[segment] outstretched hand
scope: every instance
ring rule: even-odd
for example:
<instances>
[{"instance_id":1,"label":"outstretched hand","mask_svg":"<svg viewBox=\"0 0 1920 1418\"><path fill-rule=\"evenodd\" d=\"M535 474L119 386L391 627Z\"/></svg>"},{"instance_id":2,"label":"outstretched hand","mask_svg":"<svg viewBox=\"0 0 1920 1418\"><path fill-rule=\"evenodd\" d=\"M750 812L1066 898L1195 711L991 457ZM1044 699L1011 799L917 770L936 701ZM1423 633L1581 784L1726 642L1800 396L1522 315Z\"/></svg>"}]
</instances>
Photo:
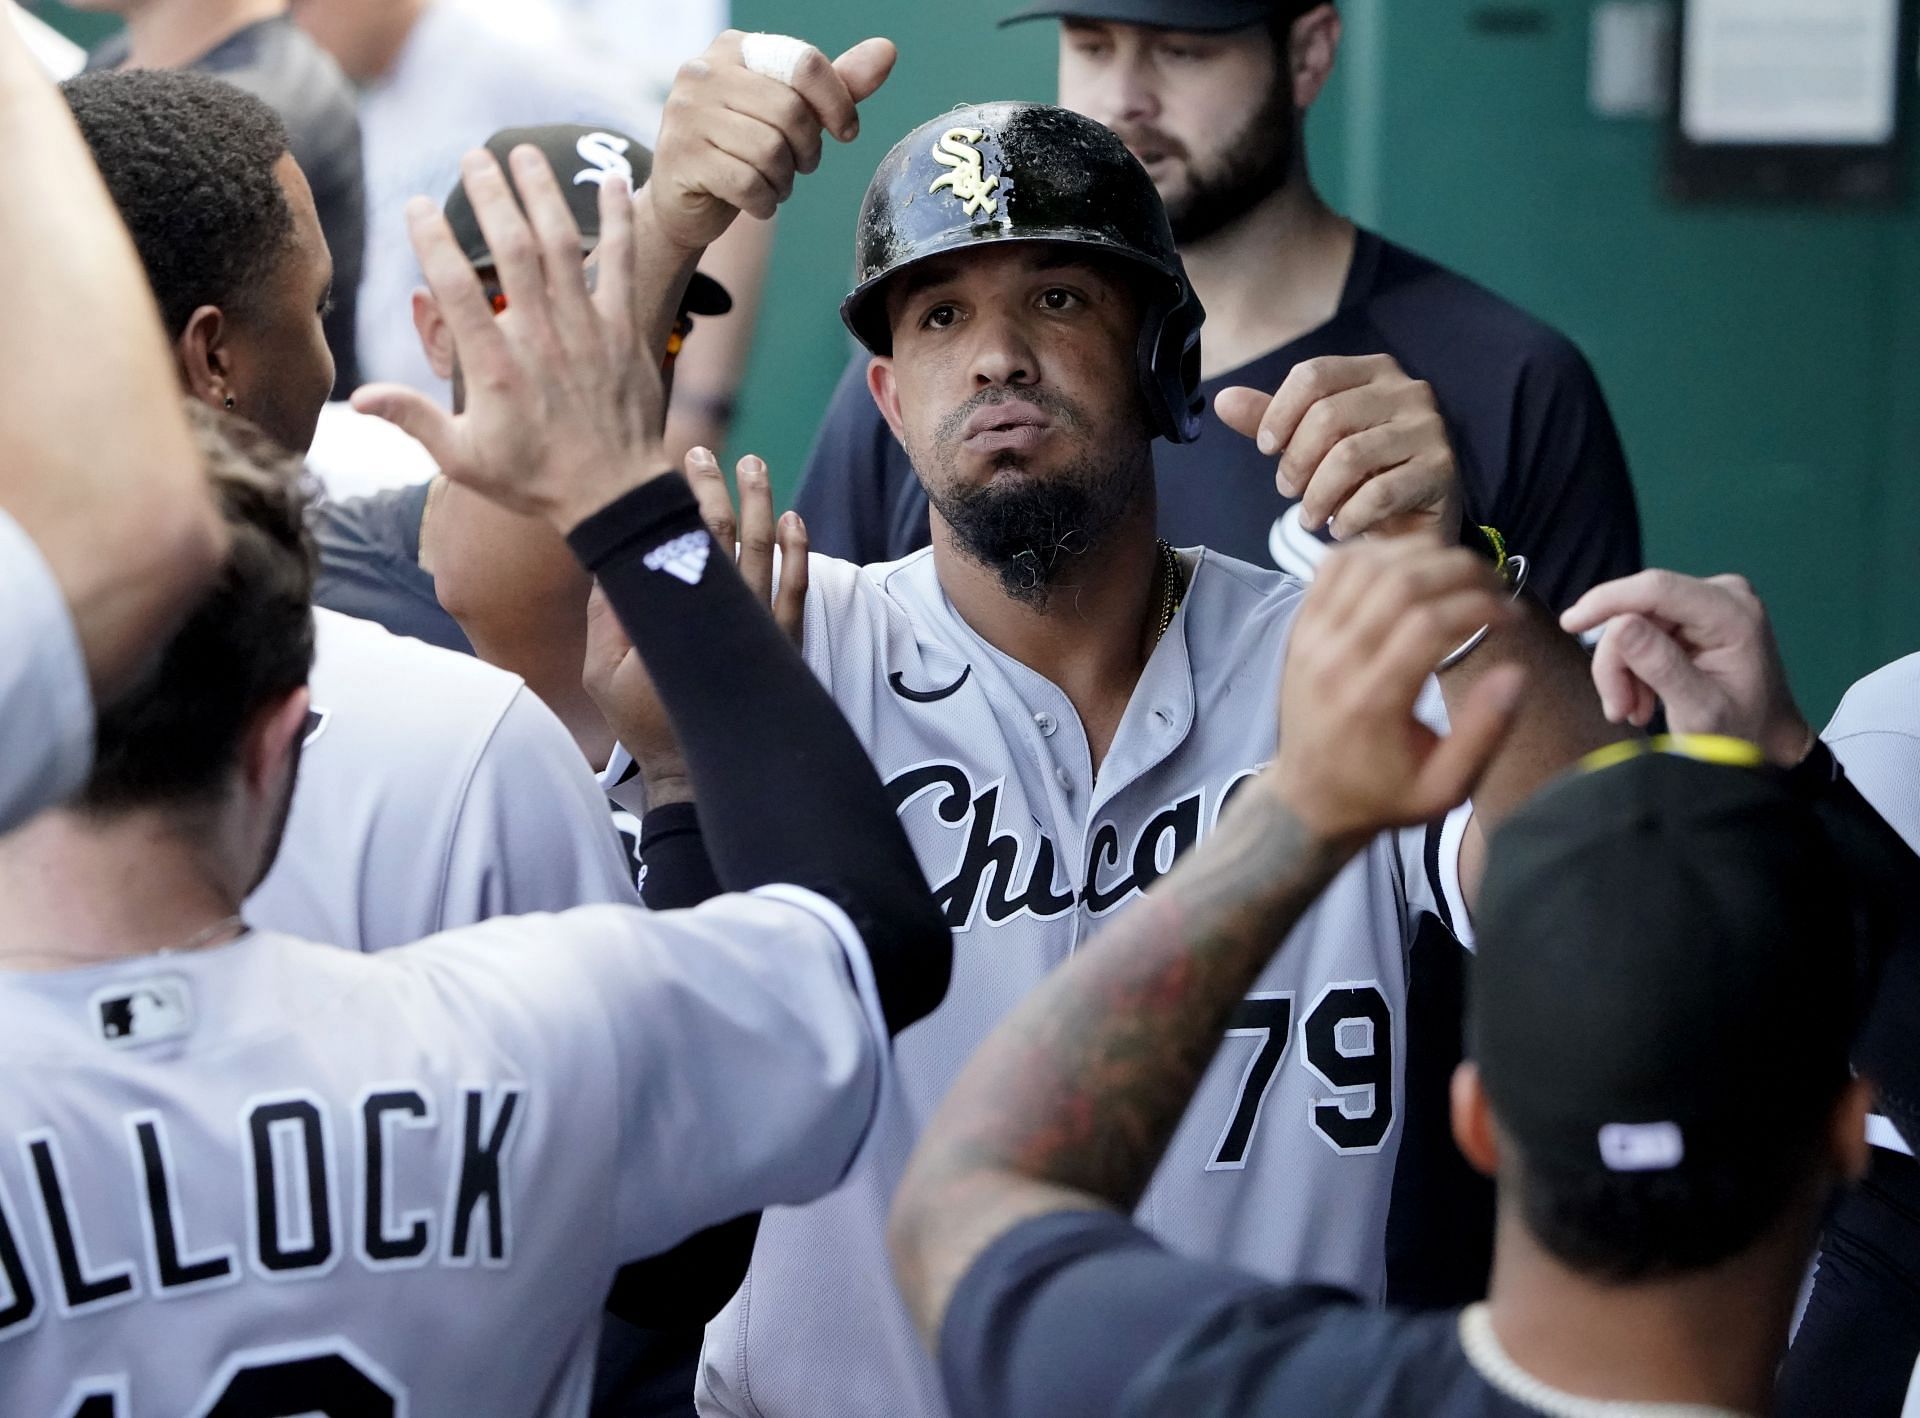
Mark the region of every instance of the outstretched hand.
<instances>
[{"instance_id":1,"label":"outstretched hand","mask_svg":"<svg viewBox=\"0 0 1920 1418\"><path fill-rule=\"evenodd\" d=\"M1383 830L1429 821L1465 801L1513 723L1524 676L1517 665L1488 669L1442 737L1415 717L1414 705L1439 660L1480 626L1503 623L1516 612L1488 563L1467 550L1437 548L1423 540L1374 542L1338 549L1325 560L1305 598L1295 623L1281 688L1279 752L1266 777L1296 818L1325 841L1355 845Z\"/></svg>"},{"instance_id":2,"label":"outstretched hand","mask_svg":"<svg viewBox=\"0 0 1920 1418\"><path fill-rule=\"evenodd\" d=\"M791 193L796 175L813 172L820 164L823 132L850 143L860 131L857 107L883 85L898 55L894 44L882 38L867 39L831 61L818 49L784 37L747 35L728 29L702 55L682 65L666 104L651 176L643 196L652 204L660 234L687 252L700 251L719 237L741 211L766 220ZM747 41L790 46L793 67L790 83L748 67Z\"/></svg>"},{"instance_id":3,"label":"outstretched hand","mask_svg":"<svg viewBox=\"0 0 1920 1418\"><path fill-rule=\"evenodd\" d=\"M1360 535L1395 536L1413 532L1435 533L1449 545L1459 540L1463 503L1456 461L1448 431L1430 385L1409 377L1389 355L1361 357L1328 356L1300 362L1273 395L1246 386L1224 389L1214 401L1217 414L1228 427L1256 441L1261 452L1277 459L1276 484L1283 496L1300 499L1302 522L1310 532L1330 523L1336 539L1344 541Z\"/></svg>"},{"instance_id":4,"label":"outstretched hand","mask_svg":"<svg viewBox=\"0 0 1920 1418\"><path fill-rule=\"evenodd\" d=\"M466 383L466 408L456 416L415 390L392 384L367 386L352 396L356 409L388 419L423 443L446 475L514 512L543 517L563 533L634 486L671 469L662 450L664 395L658 363L644 355L632 299L633 203L623 181L602 184L596 281L590 283L582 264L580 233L546 158L533 146L521 146L510 157L524 212L492 154L474 151L462 161L463 180L497 270L507 306L498 315L440 210L421 197L406 209L412 241L429 285L447 321Z\"/></svg>"},{"instance_id":5,"label":"outstretched hand","mask_svg":"<svg viewBox=\"0 0 1920 1418\"><path fill-rule=\"evenodd\" d=\"M1780 767L1797 765L1812 745L1813 732L1793 699L1765 607L1744 577L1730 575L1698 579L1663 570L1649 570L1592 588L1561 616L1562 628L1575 634L1606 626L1592 659L1592 675L1607 719L1645 727L1663 702L1671 729L1683 733L1728 735L1755 743Z\"/></svg>"},{"instance_id":6,"label":"outstretched hand","mask_svg":"<svg viewBox=\"0 0 1920 1418\"><path fill-rule=\"evenodd\" d=\"M770 481L765 463L757 457L745 457L735 466L741 499L737 516L720 467L711 451L697 447L687 455L686 472L709 530L719 547L736 547L741 575L797 647L802 641L808 577L808 540L804 525L796 512L774 520ZM604 596L596 586L590 601L584 684L622 746L632 755L645 781L649 805L691 800L691 786L672 726L644 666Z\"/></svg>"}]
</instances>

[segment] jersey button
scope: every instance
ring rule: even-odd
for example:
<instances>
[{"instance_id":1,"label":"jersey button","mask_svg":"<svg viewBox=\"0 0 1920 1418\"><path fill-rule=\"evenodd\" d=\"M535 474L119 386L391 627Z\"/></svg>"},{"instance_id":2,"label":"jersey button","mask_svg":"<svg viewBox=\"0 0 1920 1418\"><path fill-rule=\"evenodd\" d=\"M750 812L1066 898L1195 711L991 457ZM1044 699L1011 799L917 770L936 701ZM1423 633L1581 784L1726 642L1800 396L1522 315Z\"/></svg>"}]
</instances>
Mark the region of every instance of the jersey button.
<instances>
[{"instance_id":1,"label":"jersey button","mask_svg":"<svg viewBox=\"0 0 1920 1418\"><path fill-rule=\"evenodd\" d=\"M1034 722L1043 736L1051 737L1056 731L1058 727L1058 720L1048 712L1042 711L1034 714Z\"/></svg>"},{"instance_id":2,"label":"jersey button","mask_svg":"<svg viewBox=\"0 0 1920 1418\"><path fill-rule=\"evenodd\" d=\"M1066 768L1057 766L1055 772L1056 780L1062 790L1068 792L1073 790L1073 780Z\"/></svg>"}]
</instances>

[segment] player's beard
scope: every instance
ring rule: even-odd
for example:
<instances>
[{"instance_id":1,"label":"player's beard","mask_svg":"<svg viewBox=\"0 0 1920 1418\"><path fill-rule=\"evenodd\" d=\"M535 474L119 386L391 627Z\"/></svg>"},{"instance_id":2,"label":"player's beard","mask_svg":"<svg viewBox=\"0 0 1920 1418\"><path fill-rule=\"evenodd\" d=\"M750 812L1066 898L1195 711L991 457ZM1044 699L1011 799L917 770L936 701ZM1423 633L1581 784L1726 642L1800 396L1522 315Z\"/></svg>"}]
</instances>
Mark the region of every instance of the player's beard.
<instances>
[{"instance_id":1,"label":"player's beard","mask_svg":"<svg viewBox=\"0 0 1920 1418\"><path fill-rule=\"evenodd\" d=\"M1066 435L1086 429L1087 419L1073 403L1050 390L1031 388L1015 391L997 387L984 392L945 418L936 433L936 478L923 478L930 502L951 529L961 552L996 574L1008 597L1039 610L1046 607L1054 591L1086 557L1095 553L1127 514L1142 506L1153 481L1145 436L1139 434L1132 464L1123 468L1110 457L1083 450L1068 463L1039 474L965 487L954 469L952 451L959 446L965 422L979 407L1018 399L1042 408ZM1025 455L1008 451L996 459L995 468L1020 468Z\"/></svg>"},{"instance_id":2,"label":"player's beard","mask_svg":"<svg viewBox=\"0 0 1920 1418\"><path fill-rule=\"evenodd\" d=\"M1177 202L1167 204L1169 222L1176 244L1182 247L1201 242L1233 224L1286 187L1292 175L1298 120L1287 75L1281 74L1246 125L1206 163L1188 158L1188 189ZM1131 145L1152 147L1137 138Z\"/></svg>"}]
</instances>

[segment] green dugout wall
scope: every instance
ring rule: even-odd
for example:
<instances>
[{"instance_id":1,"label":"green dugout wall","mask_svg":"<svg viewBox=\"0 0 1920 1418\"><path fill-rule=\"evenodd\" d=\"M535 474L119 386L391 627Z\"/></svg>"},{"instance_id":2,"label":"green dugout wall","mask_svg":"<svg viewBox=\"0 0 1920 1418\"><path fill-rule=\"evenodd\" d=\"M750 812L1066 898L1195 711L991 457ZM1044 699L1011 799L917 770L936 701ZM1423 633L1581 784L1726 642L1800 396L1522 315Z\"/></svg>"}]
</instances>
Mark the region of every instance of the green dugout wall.
<instances>
[{"instance_id":1,"label":"green dugout wall","mask_svg":"<svg viewBox=\"0 0 1920 1418\"><path fill-rule=\"evenodd\" d=\"M1599 119L1587 107L1589 20L1597 0L1341 0L1347 31L1335 83L1308 120L1316 177L1331 199L1360 221L1458 268L1568 331L1596 366L1627 442L1653 562L1697 573L1742 570L1771 602L1797 685L1811 712L1824 717L1852 678L1920 644L1920 205L1869 214L1812 207L1680 207L1662 196L1662 129L1658 119ZM968 100L1052 97L1055 35L1048 24L994 28L1013 0L964 5L842 0L734 0L741 27L801 33L832 51L878 31L899 41L903 57L892 81L868 106L859 142L832 152L784 210L763 326L732 450L765 454L780 488L790 491L849 346L835 314L849 274L852 223L866 179L892 139L944 107ZM1920 201L1920 142L1911 185Z\"/></svg>"}]
</instances>

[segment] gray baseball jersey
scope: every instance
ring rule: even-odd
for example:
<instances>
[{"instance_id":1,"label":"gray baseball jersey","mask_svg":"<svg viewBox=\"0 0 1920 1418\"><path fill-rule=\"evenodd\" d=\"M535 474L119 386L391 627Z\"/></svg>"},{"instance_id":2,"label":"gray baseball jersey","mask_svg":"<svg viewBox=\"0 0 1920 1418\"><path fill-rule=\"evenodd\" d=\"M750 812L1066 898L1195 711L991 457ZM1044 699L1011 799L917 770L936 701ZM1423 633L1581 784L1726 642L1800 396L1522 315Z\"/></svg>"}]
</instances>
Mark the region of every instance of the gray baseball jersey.
<instances>
[{"instance_id":1,"label":"gray baseball jersey","mask_svg":"<svg viewBox=\"0 0 1920 1418\"><path fill-rule=\"evenodd\" d=\"M4 725L0 763L0 833L81 788L89 771L93 749L94 711L84 654L69 608L52 571L34 542L12 517L0 509L0 607L5 617L0 636L0 725Z\"/></svg>"},{"instance_id":2,"label":"gray baseball jersey","mask_svg":"<svg viewBox=\"0 0 1920 1418\"><path fill-rule=\"evenodd\" d=\"M373 624L318 608L316 658L311 680L313 712L283 844L276 865L248 903L248 919L265 928L365 951L383 950L493 917L637 900L629 867L593 776L569 733L520 678L473 658L396 636Z\"/></svg>"},{"instance_id":3,"label":"gray baseball jersey","mask_svg":"<svg viewBox=\"0 0 1920 1418\"><path fill-rule=\"evenodd\" d=\"M822 1202L765 1216L747 1285L708 1330L698 1399L702 1412L773 1418L915 1418L944 1412L937 1379L896 1296L883 1243L884 1219L909 1148L961 1066L1009 1009L1213 826L1227 797L1273 755L1280 667L1302 588L1287 577L1202 551L1185 554L1192 581L1184 605L1147 666L1096 779L1078 716L1060 689L982 641L951 608L928 553L865 569L815 557L807 605L805 653L872 754L956 935L952 987L938 1012L903 1033L874 1132L846 1184ZM1403 1081L1405 965L1416 910L1428 900L1422 831L1380 838L1332 883L1244 1002L1138 1214L1150 1229L1184 1254L1231 1260L1277 1278L1330 1281L1372 1296L1383 1290L1384 1242ZM1454 859L1462 814L1438 856ZM1437 685L1425 707L1440 721Z\"/></svg>"},{"instance_id":4,"label":"gray baseball jersey","mask_svg":"<svg viewBox=\"0 0 1920 1418\"><path fill-rule=\"evenodd\" d=\"M373 957L265 933L219 948L47 974L0 973L7 1088L0 1097L0 1412L26 1418L228 1418L305 1413L337 1418L542 1418L586 1413L601 1306L616 1268L734 1215L816 1196L839 1181L871 1123L887 1065L887 1037L864 948L843 912L810 892L774 886L673 914L602 905L555 916L499 919Z\"/></svg>"}]
</instances>

